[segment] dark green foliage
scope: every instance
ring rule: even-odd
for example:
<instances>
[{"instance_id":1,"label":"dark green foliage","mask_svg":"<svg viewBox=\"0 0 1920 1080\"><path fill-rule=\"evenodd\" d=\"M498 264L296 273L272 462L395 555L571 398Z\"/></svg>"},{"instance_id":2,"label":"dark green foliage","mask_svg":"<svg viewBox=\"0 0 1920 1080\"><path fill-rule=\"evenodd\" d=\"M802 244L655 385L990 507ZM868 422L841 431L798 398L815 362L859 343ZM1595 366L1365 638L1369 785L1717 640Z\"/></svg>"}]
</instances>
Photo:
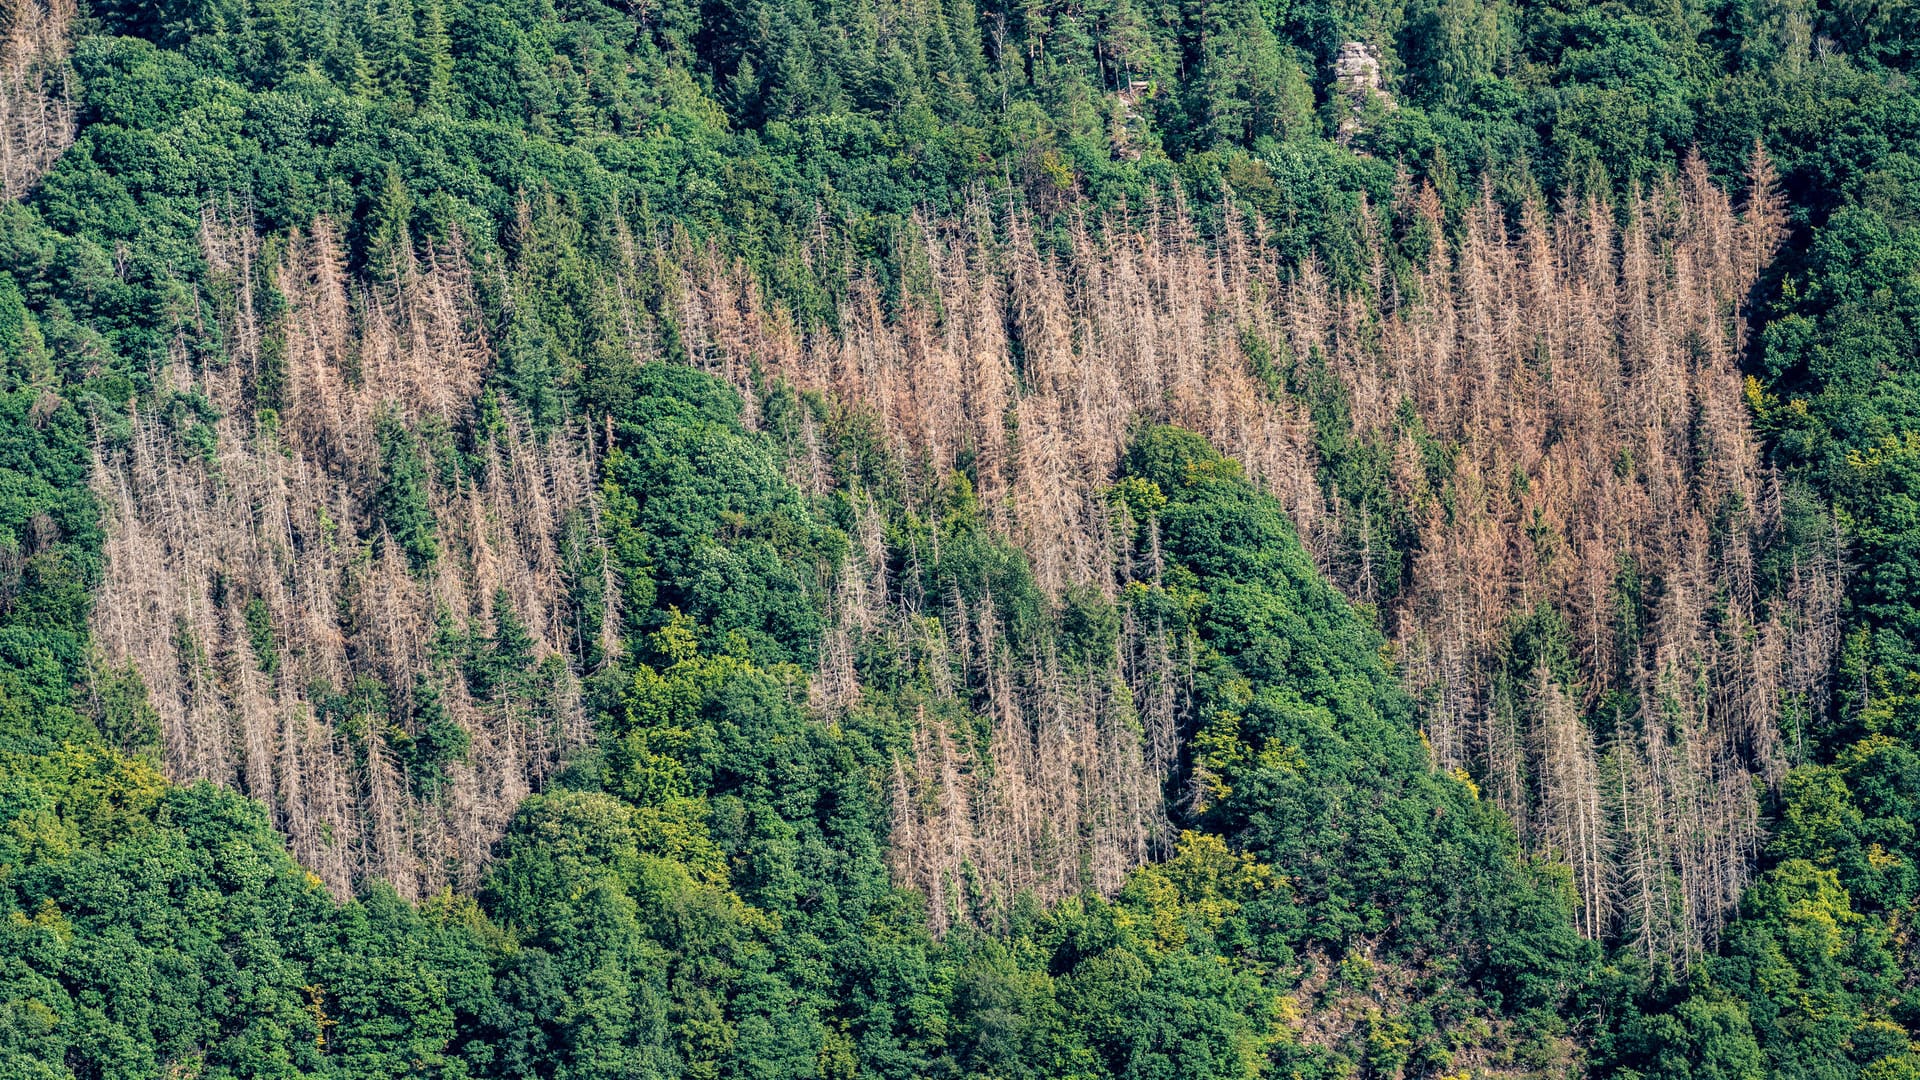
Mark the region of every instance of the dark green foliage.
<instances>
[{"instance_id":1,"label":"dark green foliage","mask_svg":"<svg viewBox=\"0 0 1920 1080\"><path fill-rule=\"evenodd\" d=\"M53 379L50 359L33 314L28 309L17 286L10 277L0 274L0 389L11 391L27 386L47 388Z\"/></svg>"},{"instance_id":2,"label":"dark green foliage","mask_svg":"<svg viewBox=\"0 0 1920 1080\"><path fill-rule=\"evenodd\" d=\"M779 470L771 445L739 427L739 397L717 381L682 368L652 363L636 371L631 400L615 417L616 447L605 466L612 548L626 569L627 612L636 632L656 629L658 613L674 607L688 614L719 642L737 633L756 658L773 661L810 660L818 634L825 581L846 543L840 534L817 523Z\"/></svg>"},{"instance_id":3,"label":"dark green foliage","mask_svg":"<svg viewBox=\"0 0 1920 1080\"><path fill-rule=\"evenodd\" d=\"M499 588L491 598L493 628L489 634L472 633L468 639L465 671L470 692L474 697L484 700L520 686L533 672L535 642L525 623L513 605L512 598L504 588Z\"/></svg>"},{"instance_id":4,"label":"dark green foliage","mask_svg":"<svg viewBox=\"0 0 1920 1080\"><path fill-rule=\"evenodd\" d=\"M278 670L280 663L280 652L271 619L269 606L257 596L249 601L243 610L247 634L259 669L266 674L272 675Z\"/></svg>"},{"instance_id":5,"label":"dark green foliage","mask_svg":"<svg viewBox=\"0 0 1920 1080\"><path fill-rule=\"evenodd\" d=\"M405 770L415 794L429 798L435 795L447 781L447 765L465 761L471 746L471 735L448 714L441 700L439 690L426 683L416 688L412 705L411 734L403 729L389 732L388 745Z\"/></svg>"},{"instance_id":6,"label":"dark green foliage","mask_svg":"<svg viewBox=\"0 0 1920 1080\"><path fill-rule=\"evenodd\" d=\"M120 670L114 670L97 661L86 691L97 704L96 728L109 746L129 755L157 755L161 749L158 713L149 703L147 688L137 669L130 665Z\"/></svg>"},{"instance_id":7,"label":"dark green foliage","mask_svg":"<svg viewBox=\"0 0 1920 1080\"><path fill-rule=\"evenodd\" d=\"M1756 1080L1768 1075L1744 1004L1725 996L1702 992L1686 998L1670 1011L1634 1017L1621 1038L1622 1057L1633 1065L1632 1074L1656 1080Z\"/></svg>"},{"instance_id":8,"label":"dark green foliage","mask_svg":"<svg viewBox=\"0 0 1920 1080\"><path fill-rule=\"evenodd\" d=\"M88 455L84 424L73 405L47 391L23 388L0 394L0 746L43 749L87 733L88 725L73 710L68 692L87 672L86 620L90 610L89 590L98 571L100 535L95 502L87 483Z\"/></svg>"},{"instance_id":9,"label":"dark green foliage","mask_svg":"<svg viewBox=\"0 0 1920 1080\"><path fill-rule=\"evenodd\" d=\"M1097 667L1112 656L1119 640L1121 621L1114 604L1097 591L1084 587L1072 587L1064 597L1060 617L1060 645L1063 658L1073 665L1083 668Z\"/></svg>"},{"instance_id":10,"label":"dark green foliage","mask_svg":"<svg viewBox=\"0 0 1920 1080\"><path fill-rule=\"evenodd\" d=\"M381 480L373 496L373 516L384 532L383 541L398 544L413 569L424 569L439 555L435 518L428 502L427 471L414 437L396 418L389 416L382 419L377 431L380 450Z\"/></svg>"}]
</instances>

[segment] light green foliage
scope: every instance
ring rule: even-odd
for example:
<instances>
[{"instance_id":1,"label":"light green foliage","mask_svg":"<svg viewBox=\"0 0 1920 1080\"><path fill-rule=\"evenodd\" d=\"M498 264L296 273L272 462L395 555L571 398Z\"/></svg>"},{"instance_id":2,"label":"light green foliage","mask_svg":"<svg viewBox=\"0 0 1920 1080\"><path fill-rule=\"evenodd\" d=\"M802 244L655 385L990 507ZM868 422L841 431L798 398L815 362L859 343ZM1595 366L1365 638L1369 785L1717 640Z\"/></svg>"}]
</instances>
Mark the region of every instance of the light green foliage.
<instances>
[{"instance_id":1,"label":"light green foliage","mask_svg":"<svg viewBox=\"0 0 1920 1080\"><path fill-rule=\"evenodd\" d=\"M256 804L206 786L170 789L155 771L105 752L70 750L38 759L12 758L0 765L0 784L7 792L8 828L0 857L8 872L5 961L0 970L7 1011L26 1025L8 1025L2 1054L13 1069L50 1068L64 1076L66 1060L85 1060L102 1076L155 1075L184 1064L232 1075L286 1075L319 1071L361 1076L398 1075L436 1058L454 1031L448 988L462 978L460 961L484 957L471 925L414 909L379 889L362 905L337 906L314 878L292 864Z\"/></svg>"}]
</instances>

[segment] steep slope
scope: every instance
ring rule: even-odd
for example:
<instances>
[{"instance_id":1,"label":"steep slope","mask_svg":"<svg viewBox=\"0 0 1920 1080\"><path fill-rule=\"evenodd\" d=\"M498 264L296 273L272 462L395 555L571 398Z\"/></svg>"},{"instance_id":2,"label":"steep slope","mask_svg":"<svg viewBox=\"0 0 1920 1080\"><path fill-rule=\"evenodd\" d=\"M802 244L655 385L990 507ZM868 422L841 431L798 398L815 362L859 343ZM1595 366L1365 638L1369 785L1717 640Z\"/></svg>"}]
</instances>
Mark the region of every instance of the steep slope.
<instances>
[{"instance_id":1,"label":"steep slope","mask_svg":"<svg viewBox=\"0 0 1920 1080\"><path fill-rule=\"evenodd\" d=\"M735 270L709 265L678 324L708 368L744 384L763 370L873 409L889 442L934 475L963 466L990 518L1029 552L1040 588L1056 597L1081 587L1112 595L1126 574L1105 485L1141 417L1185 424L1212 437L1284 504L1320 563L1359 600L1380 606L1414 690L1429 698L1424 725L1441 769L1468 769L1531 842L1574 865L1589 937L1633 939L1649 956L1697 956L1732 910L1759 852L1759 782L1777 783L1791 755L1780 729L1818 711L1836 648L1837 553L1789 568L1765 565L1780 528L1777 486L1761 468L1737 370L1746 295L1778 242L1778 208L1765 158L1755 156L1748 209L1738 216L1696 162L1685 175L1619 211L1592 198L1550 220L1536 204L1512 228L1488 193L1469 207L1458 248L1449 242L1436 195L1410 186L1382 219L1363 213L1369 276L1337 290L1314 263L1288 269L1263 252L1258 225L1228 214L1220 236L1203 244L1180 207L1068 223L1057 255L1017 207L999 225L982 205L963 223L921 226L930 293L895 322L867 295L841 312L841 335L796 336ZM1138 749L1107 737L1148 774L1174 780L1175 748L1199 721L1178 686L1189 679L1163 629L1129 619L1121 648L1146 739ZM924 888L1011 828L993 795L974 811L902 826L947 854L913 861ZM1077 759L1003 734L990 752L992 785L1032 783L1032 763ZM968 799L936 791L954 775L952 735L937 730L924 805L953 808ZM1001 676L992 711L1047 713L1055 676L1022 693ZM936 595L961 647L972 639L966 602ZM1100 741L1096 710L1079 709L1081 739ZM992 672L991 641L963 664Z\"/></svg>"},{"instance_id":2,"label":"steep slope","mask_svg":"<svg viewBox=\"0 0 1920 1080\"><path fill-rule=\"evenodd\" d=\"M818 693L831 713L851 706L877 671L856 657L913 655L950 672L897 775L899 872L934 898L936 925L967 911L992 919L1023 891L1046 900L1119 888L1131 868L1169 848L1187 774L1180 748L1201 726L1177 634L1128 614L1113 662L1072 661L1017 628L1053 607L1114 599L1128 572L1105 482L1141 417L1184 423L1221 441L1285 506L1323 565L1359 599L1381 605L1415 689L1431 694L1424 724L1441 769L1467 768L1533 845L1573 864L1589 937L1633 940L1649 957L1698 955L1733 908L1758 851L1758 779L1776 783L1785 766L1780 709L1817 709L1834 648L1834 557L1786 569L1765 565L1779 512L1757 460L1733 359L1742 333L1738 304L1777 240L1764 159L1755 158L1754 203L1741 218L1698 169L1628 209L1625 229L1598 200L1508 226L1489 197L1472 206L1455 252L1434 194L1407 187L1384 229L1363 213L1372 276L1335 291L1312 263L1289 270L1262 253L1257 224L1228 214L1216 241L1203 242L1181 206L1063 221L1064 257L1045 253L1027 209L920 227L929 293L890 319L871 287L856 287L834 334L799 335L742 270L685 245L659 247L678 346L756 399L769 376L874 415L886 447L911 462L899 492L926 515L925 532L899 531L867 490L848 492L854 549L835 586ZM473 404L490 363L513 378L548 300L526 299L491 358L458 244L374 281L349 283L324 221L266 276L284 313L255 315L256 238L209 211L199 234L215 279L206 299L233 358L223 383L196 389L228 425L218 436L276 470L285 457L235 424L264 394L279 402L293 469L336 477L331 501L289 514L349 530L334 570L302 557L271 573L188 565L220 545L191 528L161 552L164 522L232 519L155 502L188 458L136 437L119 482L102 637L115 664L134 658L160 706L175 775L237 782L270 800L334 888L376 872L418 896L448 872L470 883L511 806L587 734L574 687L617 624L618 599L575 612L582 590L615 596L583 450L529 437L514 408L484 422ZM556 666L492 707L444 656L487 640L500 588ZM834 494L825 404L749 419L788 432L799 487L818 500ZM300 718L317 708L357 712L365 729L324 754ZM956 527L939 491L960 469L984 531ZM598 288L629 296L645 288L632 261ZM298 661L245 660L278 632ZM1033 572L998 578L1011 555L991 534L1011 537ZM425 730L446 715L462 733L437 750ZM240 535L228 547L270 553L274 545ZM542 279L529 255L520 290Z\"/></svg>"},{"instance_id":3,"label":"steep slope","mask_svg":"<svg viewBox=\"0 0 1920 1080\"><path fill-rule=\"evenodd\" d=\"M1386 324L1377 360L1336 339L1326 353L1344 394L1350 456L1331 471L1360 490L1348 495L1346 572L1361 597L1379 597L1395 627L1413 683L1434 696L1428 731L1442 767L1469 767L1537 848L1556 850L1574 866L1592 937L1624 936L1650 955L1699 956L1734 907L1759 849L1759 785L1779 783L1809 711L1816 711L1836 649L1837 554L1830 546L1791 571L1771 562L1781 534L1778 482L1762 470L1736 364L1745 340L1745 300L1778 241L1778 209L1765 160L1755 157L1746 212L1736 219L1695 161L1681 180L1623 207L1617 232L1607 208L1589 203L1548 225L1535 215L1511 238L1484 201L1454 253L1437 243L1420 296L1440 295L1451 277L1456 301ZM1387 528L1410 528L1396 567L1374 567L1368 515ZM1454 448L1438 470L1420 468L1420 439Z\"/></svg>"},{"instance_id":4,"label":"steep slope","mask_svg":"<svg viewBox=\"0 0 1920 1080\"><path fill-rule=\"evenodd\" d=\"M1524 1042L1539 1062L1573 1060L1566 1027L1554 1019L1589 958L1562 895L1520 864L1509 828L1467 785L1432 773L1405 697L1379 659L1379 640L1316 575L1277 507L1195 435L1157 428L1138 441L1126 487L1142 555L1166 535L1162 573L1140 558L1129 611L1198 620L1178 631L1200 648L1196 692L1209 717L1244 711L1249 721L1202 742L1211 830L1181 835L1163 865L1121 874L1114 896L997 906L1002 935L930 935L922 896L889 885L887 777L916 736L915 711L942 708L938 671L899 657L830 723L811 709L797 604L821 610L839 542L783 479L771 440L740 427L741 397L690 370L653 364L635 370L604 461L606 533L629 597L653 595L654 608L629 608L628 666L606 695L597 748L513 812L474 902L443 893L416 910L366 866L359 899L340 907L281 851L258 804L204 784L172 786L150 767L83 744L44 754L1 753L9 963L0 975L13 1023L0 1048L17 1068L81 1059L127 1075L172 1068L378 1077L429 1067L469 1075L818 1075L823 1059L881 1076L1127 1074L1227 1076L1405 1061L1496 1063ZM1116 670L1118 615L1094 594L1067 616L1005 608L1009 630L1066 664ZM1029 571L1015 548L990 541L960 488L943 516L943 576L965 591L986 555L995 589ZM1336 868L1362 851L1392 858L1392 873L1347 875ZM1270 798L1265 786L1310 778L1331 798ZM453 720L484 725L513 700L501 695ZM1342 967L1337 991L1323 976L1349 946L1373 959ZM351 781L370 767L346 742L337 766ZM210 710L185 718L237 737L244 730ZM1390 1003L1394 1025L1363 1018L1373 1001ZM405 820L430 822L439 805L424 797ZM246 443L213 458L237 473ZM204 462L189 461L170 482L184 489ZM246 1005L214 991L244 979ZM1271 664L1288 654L1327 677ZM762 416L788 409L777 393L761 400ZM1378 849L1384 821L1402 846Z\"/></svg>"},{"instance_id":5,"label":"steep slope","mask_svg":"<svg viewBox=\"0 0 1920 1080\"><path fill-rule=\"evenodd\" d=\"M95 0L83 14L27 1L6 8L0 299L0 1071L55 1076L1082 1077L1555 1075L1893 1077L1915 1072L1917 883L1910 493L1916 24L1899 5L1362 4L493 0Z\"/></svg>"}]
</instances>

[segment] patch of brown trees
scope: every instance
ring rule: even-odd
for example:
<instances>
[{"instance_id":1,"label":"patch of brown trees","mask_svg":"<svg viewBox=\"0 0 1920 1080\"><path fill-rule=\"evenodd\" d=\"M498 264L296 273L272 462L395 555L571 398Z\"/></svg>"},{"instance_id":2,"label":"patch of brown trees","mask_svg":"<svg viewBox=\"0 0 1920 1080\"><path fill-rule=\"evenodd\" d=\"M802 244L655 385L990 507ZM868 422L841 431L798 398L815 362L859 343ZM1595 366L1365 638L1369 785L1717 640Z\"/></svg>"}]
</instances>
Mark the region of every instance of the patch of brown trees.
<instances>
[{"instance_id":1,"label":"patch of brown trees","mask_svg":"<svg viewBox=\"0 0 1920 1080\"><path fill-rule=\"evenodd\" d=\"M173 392L202 395L215 411L210 448L181 437L178 423L136 412L127 446L99 454L94 478L107 523L106 572L93 626L109 662L137 666L161 720L161 742L170 776L231 785L265 802L301 861L341 894L367 874L386 878L408 897L451 884L470 886L512 808L589 733L568 662L563 549L582 532L596 544L590 450L583 438L535 438L509 413L479 449L484 466L451 483L430 467L425 480L440 555L420 570L379 526L368 503L382 469L376 429L388 417L416 435L444 434L474 409L487 356L465 258L456 245L410 262L391 285L371 288L348 278L335 229L325 219L275 245L271 259L247 221L209 210L202 225L203 249L216 282L197 317L226 342L224 362L196 365L180 350L164 374ZM509 604L535 640L537 684L474 696L448 653L450 635L493 633L499 603ZM423 792L404 775L390 743L414 736L410 706L423 683L472 741L469 753L445 765L445 783ZM250 396L276 357L284 368L283 409L255 411ZM343 694L362 715L322 721L315 695ZM267 317L267 288L285 300Z\"/></svg>"},{"instance_id":2,"label":"patch of brown trees","mask_svg":"<svg viewBox=\"0 0 1920 1080\"><path fill-rule=\"evenodd\" d=\"M10 0L0 12L0 198L15 199L25 194L72 142L75 135L75 108L70 64L71 30L76 14L75 0Z\"/></svg>"},{"instance_id":3,"label":"patch of brown trees","mask_svg":"<svg viewBox=\"0 0 1920 1080\"><path fill-rule=\"evenodd\" d=\"M1695 159L1667 184L1616 207L1588 197L1553 215L1531 206L1512 230L1488 197L1471 211L1456 248L1447 245L1432 196L1416 195L1410 210L1429 232L1434 250L1411 297L1379 323L1377 347L1336 335L1328 345L1362 431L1387 432L1391 411L1410 399L1429 432L1455 447L1447 480L1434 489L1402 444L1395 479L1403 499L1424 511L1411 578L1386 611L1412 685L1429 692L1428 730L1438 765L1471 769L1536 850L1553 850L1572 867L1589 936L1617 936L1683 962L1708 947L1745 884L1760 835L1757 793L1780 777L1789 756L1781 741L1782 706L1803 709L1821 694L1837 643L1840 551L1826 544L1766 596L1756 566L1780 527L1778 479L1762 466L1737 365L1748 294L1778 244L1783 213L1766 158L1756 150L1739 214ZM1537 670L1515 687L1493 685L1515 616L1550 607L1571 632L1572 672Z\"/></svg>"}]
</instances>

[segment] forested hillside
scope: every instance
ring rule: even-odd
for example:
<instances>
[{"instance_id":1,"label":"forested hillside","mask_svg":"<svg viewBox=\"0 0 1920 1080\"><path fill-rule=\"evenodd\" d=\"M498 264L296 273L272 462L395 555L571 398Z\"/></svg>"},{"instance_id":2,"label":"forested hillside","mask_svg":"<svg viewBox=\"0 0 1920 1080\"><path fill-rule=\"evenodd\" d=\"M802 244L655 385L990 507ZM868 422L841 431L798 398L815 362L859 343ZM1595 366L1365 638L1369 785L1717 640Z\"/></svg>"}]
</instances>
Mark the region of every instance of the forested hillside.
<instances>
[{"instance_id":1,"label":"forested hillside","mask_svg":"<svg viewBox=\"0 0 1920 1080\"><path fill-rule=\"evenodd\" d=\"M1920 569L1920 230L1919 18L1905 6L1834 0L878 3L543 0L13 0L0 14L0 939L0 1076L601 1077L1902 1077L1920 1074Z\"/></svg>"}]
</instances>

